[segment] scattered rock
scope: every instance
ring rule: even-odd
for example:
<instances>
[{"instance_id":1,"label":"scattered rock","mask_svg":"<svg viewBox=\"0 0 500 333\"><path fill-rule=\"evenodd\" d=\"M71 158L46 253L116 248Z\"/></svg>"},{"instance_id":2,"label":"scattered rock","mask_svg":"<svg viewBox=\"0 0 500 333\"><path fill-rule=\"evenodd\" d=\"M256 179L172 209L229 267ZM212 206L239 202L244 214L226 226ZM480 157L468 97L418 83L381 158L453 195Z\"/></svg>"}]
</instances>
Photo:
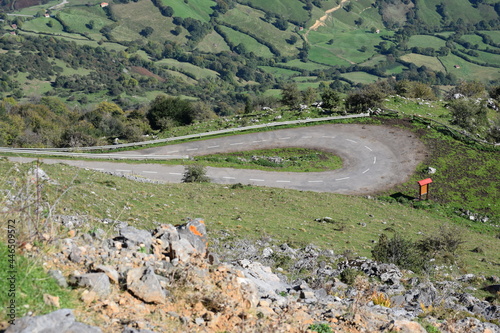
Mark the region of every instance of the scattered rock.
<instances>
[{"instance_id":1,"label":"scattered rock","mask_svg":"<svg viewBox=\"0 0 500 333\"><path fill-rule=\"evenodd\" d=\"M98 328L90 326L77 322L71 310L69 309L61 309L45 315L32 317L26 316L15 320L13 325L9 326L4 333L46 333L50 332L67 333L101 333L102 331Z\"/></svg>"}]
</instances>

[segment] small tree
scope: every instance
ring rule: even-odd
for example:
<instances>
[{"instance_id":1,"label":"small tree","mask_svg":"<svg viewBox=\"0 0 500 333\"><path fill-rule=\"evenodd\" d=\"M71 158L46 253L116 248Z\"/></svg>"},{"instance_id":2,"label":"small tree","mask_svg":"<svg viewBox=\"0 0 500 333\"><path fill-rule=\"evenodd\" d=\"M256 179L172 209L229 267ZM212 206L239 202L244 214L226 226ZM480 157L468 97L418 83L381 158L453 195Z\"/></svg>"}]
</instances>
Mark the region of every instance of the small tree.
<instances>
[{"instance_id":1,"label":"small tree","mask_svg":"<svg viewBox=\"0 0 500 333\"><path fill-rule=\"evenodd\" d=\"M282 104L291 108L294 109L298 108L300 104L301 100L301 94L297 86L298 85L294 83L290 83L285 85L282 89L281 96L282 94L281 100Z\"/></svg>"},{"instance_id":2,"label":"small tree","mask_svg":"<svg viewBox=\"0 0 500 333\"><path fill-rule=\"evenodd\" d=\"M323 104L322 106L327 109L332 110L338 107L340 103L340 96L338 92L330 88L325 88L321 94L321 97Z\"/></svg>"},{"instance_id":3,"label":"small tree","mask_svg":"<svg viewBox=\"0 0 500 333\"><path fill-rule=\"evenodd\" d=\"M478 131L480 127L487 125L488 121L487 118L487 109L484 103L479 103L466 99L460 99L453 101L449 104L449 108L452 115L452 124L455 124L472 133L474 133Z\"/></svg>"},{"instance_id":4,"label":"small tree","mask_svg":"<svg viewBox=\"0 0 500 333\"><path fill-rule=\"evenodd\" d=\"M182 180L183 183L189 183L198 182L196 183L210 182L210 180L208 176L206 176L206 169L204 166L196 164L191 164L193 165L189 165L185 166L185 171Z\"/></svg>"}]
</instances>

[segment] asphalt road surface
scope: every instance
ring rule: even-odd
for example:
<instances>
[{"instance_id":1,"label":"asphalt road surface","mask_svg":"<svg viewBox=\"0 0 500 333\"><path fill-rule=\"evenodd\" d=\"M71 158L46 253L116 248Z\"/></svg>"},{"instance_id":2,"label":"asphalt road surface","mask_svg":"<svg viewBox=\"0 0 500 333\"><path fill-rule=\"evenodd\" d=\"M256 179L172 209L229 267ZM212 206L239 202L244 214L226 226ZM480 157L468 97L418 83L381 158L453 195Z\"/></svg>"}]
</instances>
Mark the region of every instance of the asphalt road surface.
<instances>
[{"instance_id":1,"label":"asphalt road surface","mask_svg":"<svg viewBox=\"0 0 500 333\"><path fill-rule=\"evenodd\" d=\"M322 192L331 192L345 194L367 194L380 191L406 181L415 170L416 166L425 158L425 147L412 132L394 127L379 125L331 124L230 136L218 138L112 154L141 156L164 155L184 155L193 156L217 153L259 149L289 147L302 147L322 150L334 153L343 159L343 167L338 170L308 173L278 172L242 169L218 168L207 168L207 174L213 182L224 184L242 183L263 186ZM132 164L113 162L44 159L43 163L62 163L102 171L134 175L166 182L180 182L185 167L155 164ZM34 159L16 157L8 159L16 161L25 161Z\"/></svg>"}]
</instances>

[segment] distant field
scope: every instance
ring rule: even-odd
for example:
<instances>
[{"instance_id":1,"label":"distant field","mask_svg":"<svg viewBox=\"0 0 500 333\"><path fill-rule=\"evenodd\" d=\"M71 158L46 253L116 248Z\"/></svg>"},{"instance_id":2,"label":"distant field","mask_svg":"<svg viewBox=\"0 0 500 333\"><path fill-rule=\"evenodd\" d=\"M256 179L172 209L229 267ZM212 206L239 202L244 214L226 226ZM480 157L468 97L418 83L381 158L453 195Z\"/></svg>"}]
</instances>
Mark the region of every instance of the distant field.
<instances>
[{"instance_id":1,"label":"distant field","mask_svg":"<svg viewBox=\"0 0 500 333\"><path fill-rule=\"evenodd\" d=\"M149 26L154 28L154 31L148 39L159 41L163 41L167 39L181 42L186 40L180 36L175 36L169 32L176 27L172 22L172 19L162 16L158 9L149 1L145 0L146 1L130 2L126 4L114 5L113 10L115 14L119 19L120 25L113 30L112 34L119 40L127 40L146 39L139 34L141 30Z\"/></svg>"},{"instance_id":2,"label":"distant field","mask_svg":"<svg viewBox=\"0 0 500 333\"><path fill-rule=\"evenodd\" d=\"M207 0L191 0L187 1L167 0L161 0L164 5L172 7L174 10L174 16L185 18L190 17L204 22L208 22L210 18L210 15L213 11L212 7L216 5L215 1Z\"/></svg>"},{"instance_id":3,"label":"distant field","mask_svg":"<svg viewBox=\"0 0 500 333\"><path fill-rule=\"evenodd\" d=\"M300 74L300 72L295 71L288 69L276 67L266 66L259 66L259 68L266 72L274 75L280 77L288 77Z\"/></svg>"},{"instance_id":4,"label":"distant field","mask_svg":"<svg viewBox=\"0 0 500 333\"><path fill-rule=\"evenodd\" d=\"M292 35L296 35L291 25L287 31L281 31L271 24L264 21L260 18L264 17L264 13L247 6L240 5L236 5L236 7L225 14L222 18L223 21L232 25L236 25L245 31L248 31L269 42L281 51L281 55L288 56L296 55L298 52L297 47L301 47L300 38L294 46L286 42Z\"/></svg>"},{"instance_id":5,"label":"distant field","mask_svg":"<svg viewBox=\"0 0 500 333\"><path fill-rule=\"evenodd\" d=\"M294 59L289 61L284 64L288 67L293 67L298 69L307 70L317 70L326 69L329 67L328 66L311 62L302 62L302 61L298 59Z\"/></svg>"},{"instance_id":6,"label":"distant field","mask_svg":"<svg viewBox=\"0 0 500 333\"><path fill-rule=\"evenodd\" d=\"M490 80L496 80L500 79L500 69L476 65L466 61L463 59L452 54L445 57L439 57L448 72L450 72L457 76L458 78L472 80L477 80L482 82L486 82ZM461 67L459 68L454 68L455 64Z\"/></svg>"},{"instance_id":7,"label":"distant field","mask_svg":"<svg viewBox=\"0 0 500 333\"><path fill-rule=\"evenodd\" d=\"M224 51L230 51L229 47L222 37L215 31L212 32L205 36L203 40L197 44L196 49L202 52L213 53L218 53Z\"/></svg>"},{"instance_id":8,"label":"distant field","mask_svg":"<svg viewBox=\"0 0 500 333\"><path fill-rule=\"evenodd\" d=\"M482 33L484 33L488 35L492 38L493 42L498 43L500 43L500 31L482 31Z\"/></svg>"},{"instance_id":9,"label":"distant field","mask_svg":"<svg viewBox=\"0 0 500 333\"><path fill-rule=\"evenodd\" d=\"M445 41L437 37L428 35L413 35L415 36L411 36L408 42L408 47L410 48L415 47L419 47L423 48L427 47L431 47L437 50L438 49L446 45Z\"/></svg>"},{"instance_id":10,"label":"distant field","mask_svg":"<svg viewBox=\"0 0 500 333\"><path fill-rule=\"evenodd\" d=\"M474 23L483 20L487 21L496 18L496 15L489 5L487 8L480 4L478 9L474 8L468 0L423 0L419 2L419 9L420 7L419 15L427 24L432 25L441 20L441 16L437 14L436 7L442 3L446 4L446 10L450 16L456 19L460 18L467 23Z\"/></svg>"},{"instance_id":11,"label":"distant field","mask_svg":"<svg viewBox=\"0 0 500 333\"><path fill-rule=\"evenodd\" d=\"M333 50L329 50L318 46L313 46L309 52L309 60L312 61L331 66L347 66L351 64L348 60L340 58L335 54Z\"/></svg>"},{"instance_id":12,"label":"distant field","mask_svg":"<svg viewBox=\"0 0 500 333\"><path fill-rule=\"evenodd\" d=\"M375 82L380 79L380 77L363 72L349 72L351 73L347 73L341 74L341 76L347 79L357 83L361 83L366 84Z\"/></svg>"},{"instance_id":13,"label":"distant field","mask_svg":"<svg viewBox=\"0 0 500 333\"><path fill-rule=\"evenodd\" d=\"M437 58L413 53L412 53L399 57L404 61L409 62L415 64L417 67L424 66L431 69L432 70L446 72L446 69Z\"/></svg>"},{"instance_id":14,"label":"distant field","mask_svg":"<svg viewBox=\"0 0 500 333\"><path fill-rule=\"evenodd\" d=\"M319 51L314 47L325 49L329 51L338 57L349 63L361 63L367 60L375 54L375 46L384 40L380 38L391 34L385 33L378 34L359 30L342 32L338 32L331 28L323 28L319 31L310 31L308 39L313 46L310 53L310 59L322 63L336 65L336 62L332 63L325 59L321 60L319 57L324 56L328 57L328 54L323 51ZM318 52L321 54L316 54Z\"/></svg>"},{"instance_id":15,"label":"distant field","mask_svg":"<svg viewBox=\"0 0 500 333\"><path fill-rule=\"evenodd\" d=\"M297 21L302 21L307 16L307 11L303 8L304 4L297 0L275 0L271 1L267 0L248 0L247 3L250 3L252 7L256 7L265 11L274 13L282 16L286 19Z\"/></svg>"},{"instance_id":16,"label":"distant field","mask_svg":"<svg viewBox=\"0 0 500 333\"><path fill-rule=\"evenodd\" d=\"M247 50L251 51L260 56L267 57L272 57L273 55L267 46L261 44L256 40L250 36L234 30L228 27L222 26L221 25L221 29L227 34L229 39L233 44L237 45L241 43L245 45Z\"/></svg>"},{"instance_id":17,"label":"distant field","mask_svg":"<svg viewBox=\"0 0 500 333\"><path fill-rule=\"evenodd\" d=\"M46 33L62 33L63 29L62 25L54 18L49 18L42 17L38 18L35 18L31 20L27 21L23 25L23 29L26 30L39 32ZM51 24L53 26L51 27L48 26L47 23Z\"/></svg>"},{"instance_id":18,"label":"distant field","mask_svg":"<svg viewBox=\"0 0 500 333\"><path fill-rule=\"evenodd\" d=\"M214 78L218 77L218 73L209 69L205 69L186 62L181 62L174 59L164 59L156 62L157 64L169 68L178 69L185 72L192 74L198 79L211 77Z\"/></svg>"}]
</instances>

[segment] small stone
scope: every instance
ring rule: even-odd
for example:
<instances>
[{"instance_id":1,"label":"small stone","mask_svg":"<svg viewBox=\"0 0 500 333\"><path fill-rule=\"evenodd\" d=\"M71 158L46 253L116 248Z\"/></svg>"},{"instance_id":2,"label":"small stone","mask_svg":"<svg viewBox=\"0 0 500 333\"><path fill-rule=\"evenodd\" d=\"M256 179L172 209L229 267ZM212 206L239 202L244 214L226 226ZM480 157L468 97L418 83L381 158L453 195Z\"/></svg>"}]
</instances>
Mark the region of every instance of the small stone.
<instances>
[{"instance_id":1,"label":"small stone","mask_svg":"<svg viewBox=\"0 0 500 333\"><path fill-rule=\"evenodd\" d=\"M43 294L43 299L45 304L49 306L54 306L52 307L60 308L60 306L59 297L50 295L51 294Z\"/></svg>"}]
</instances>

